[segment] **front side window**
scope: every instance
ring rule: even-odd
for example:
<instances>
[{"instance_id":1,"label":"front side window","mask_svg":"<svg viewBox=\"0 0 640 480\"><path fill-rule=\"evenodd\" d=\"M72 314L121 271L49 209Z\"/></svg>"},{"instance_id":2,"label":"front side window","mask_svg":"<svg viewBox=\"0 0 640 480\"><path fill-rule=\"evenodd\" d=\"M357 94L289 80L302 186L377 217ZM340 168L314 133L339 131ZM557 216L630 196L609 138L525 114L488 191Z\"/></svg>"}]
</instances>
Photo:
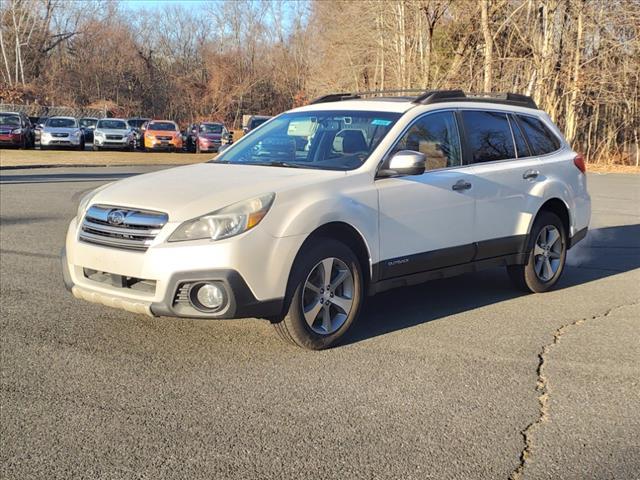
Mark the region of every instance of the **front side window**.
<instances>
[{"instance_id":1,"label":"front side window","mask_svg":"<svg viewBox=\"0 0 640 480\"><path fill-rule=\"evenodd\" d=\"M215 159L216 163L277 166L297 168L309 168L329 170L351 170L361 166L400 117L400 113L365 111L314 111L282 114L246 136Z\"/></svg>"},{"instance_id":2,"label":"front side window","mask_svg":"<svg viewBox=\"0 0 640 480\"><path fill-rule=\"evenodd\" d=\"M549 131L549 130L542 121L535 117L524 115L517 115L518 121L522 127L531 147L533 151L533 155L544 155L555 151L560 148L560 143L557 137Z\"/></svg>"},{"instance_id":3,"label":"front side window","mask_svg":"<svg viewBox=\"0 0 640 480\"><path fill-rule=\"evenodd\" d=\"M46 126L54 128L77 128L77 124L75 119L65 118L50 118L47 122Z\"/></svg>"},{"instance_id":4,"label":"front side window","mask_svg":"<svg viewBox=\"0 0 640 480\"><path fill-rule=\"evenodd\" d=\"M97 129L109 129L126 130L127 126L126 122L119 120L100 120L97 125Z\"/></svg>"},{"instance_id":5,"label":"front side window","mask_svg":"<svg viewBox=\"0 0 640 480\"><path fill-rule=\"evenodd\" d=\"M439 112L420 117L403 136L393 149L392 154L402 150L410 150L423 153L426 157L426 169L430 170L458 166L462 163L458 130L455 117L453 112Z\"/></svg>"},{"instance_id":6,"label":"front side window","mask_svg":"<svg viewBox=\"0 0 640 480\"><path fill-rule=\"evenodd\" d=\"M463 111L462 116L467 137L471 150L473 163L477 163L495 161L516 158L516 154L510 127L506 114L500 112L478 111Z\"/></svg>"}]
</instances>

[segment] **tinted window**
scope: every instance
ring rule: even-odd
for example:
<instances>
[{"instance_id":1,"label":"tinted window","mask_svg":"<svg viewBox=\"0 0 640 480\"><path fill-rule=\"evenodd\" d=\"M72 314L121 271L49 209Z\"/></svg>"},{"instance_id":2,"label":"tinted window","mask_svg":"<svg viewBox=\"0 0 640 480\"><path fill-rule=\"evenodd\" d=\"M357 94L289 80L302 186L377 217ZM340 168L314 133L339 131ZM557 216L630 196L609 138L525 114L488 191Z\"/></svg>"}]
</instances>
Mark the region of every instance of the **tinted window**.
<instances>
[{"instance_id":1,"label":"tinted window","mask_svg":"<svg viewBox=\"0 0 640 480\"><path fill-rule=\"evenodd\" d=\"M497 112L467 111L463 111L462 114L466 133L472 152L472 159L473 163L512 159L516 157L512 136L506 114Z\"/></svg>"},{"instance_id":2,"label":"tinted window","mask_svg":"<svg viewBox=\"0 0 640 480\"><path fill-rule=\"evenodd\" d=\"M556 136L549 131L542 121L534 117L522 115L517 115L520 125L521 125L528 140L534 155L543 155L558 150L560 147L560 143Z\"/></svg>"},{"instance_id":3,"label":"tinted window","mask_svg":"<svg viewBox=\"0 0 640 480\"><path fill-rule=\"evenodd\" d=\"M519 158L528 157L532 155L521 130L518 124L513 117L510 117L510 122L513 134L515 141L517 152L517 157Z\"/></svg>"},{"instance_id":4,"label":"tinted window","mask_svg":"<svg viewBox=\"0 0 640 480\"><path fill-rule=\"evenodd\" d=\"M415 122L394 148L393 153L402 150L408 150L417 151L425 154L427 161L427 170L443 168L461 165L460 141L457 126L453 112L441 112L424 116Z\"/></svg>"}]
</instances>

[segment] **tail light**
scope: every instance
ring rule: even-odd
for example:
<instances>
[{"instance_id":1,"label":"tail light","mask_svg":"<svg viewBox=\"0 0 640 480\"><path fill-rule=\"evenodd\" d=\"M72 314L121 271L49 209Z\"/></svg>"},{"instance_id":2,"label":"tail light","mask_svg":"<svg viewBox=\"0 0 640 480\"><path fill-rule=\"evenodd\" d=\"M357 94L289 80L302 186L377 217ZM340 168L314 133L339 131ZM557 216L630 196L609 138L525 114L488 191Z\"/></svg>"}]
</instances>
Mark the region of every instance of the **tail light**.
<instances>
[{"instance_id":1,"label":"tail light","mask_svg":"<svg viewBox=\"0 0 640 480\"><path fill-rule=\"evenodd\" d=\"M582 154L577 154L573 161L574 164L583 174L586 173L586 166L584 158Z\"/></svg>"}]
</instances>

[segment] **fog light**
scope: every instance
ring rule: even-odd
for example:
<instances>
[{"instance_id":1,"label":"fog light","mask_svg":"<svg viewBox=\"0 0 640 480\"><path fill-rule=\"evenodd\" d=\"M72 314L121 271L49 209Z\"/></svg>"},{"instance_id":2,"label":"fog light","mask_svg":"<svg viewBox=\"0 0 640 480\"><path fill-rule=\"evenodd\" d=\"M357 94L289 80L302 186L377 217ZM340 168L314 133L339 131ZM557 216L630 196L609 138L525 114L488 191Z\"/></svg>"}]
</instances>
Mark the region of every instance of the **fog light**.
<instances>
[{"instance_id":1,"label":"fog light","mask_svg":"<svg viewBox=\"0 0 640 480\"><path fill-rule=\"evenodd\" d=\"M226 302L226 297L224 289L221 285L214 283L203 283L195 286L192 290L191 300L195 307L201 310L205 309L206 310L217 311L224 307Z\"/></svg>"}]
</instances>

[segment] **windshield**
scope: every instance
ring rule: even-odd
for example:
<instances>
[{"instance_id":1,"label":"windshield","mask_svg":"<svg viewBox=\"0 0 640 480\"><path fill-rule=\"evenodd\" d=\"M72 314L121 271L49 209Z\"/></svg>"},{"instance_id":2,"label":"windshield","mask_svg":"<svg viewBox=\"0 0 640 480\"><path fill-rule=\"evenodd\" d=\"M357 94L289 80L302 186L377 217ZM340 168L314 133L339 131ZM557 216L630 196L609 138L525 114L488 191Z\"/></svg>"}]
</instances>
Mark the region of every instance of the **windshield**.
<instances>
[{"instance_id":1,"label":"windshield","mask_svg":"<svg viewBox=\"0 0 640 480\"><path fill-rule=\"evenodd\" d=\"M84 118L79 120L79 126L82 127L91 127L95 126L98 121L97 119L89 118Z\"/></svg>"},{"instance_id":2,"label":"windshield","mask_svg":"<svg viewBox=\"0 0 640 480\"><path fill-rule=\"evenodd\" d=\"M47 120L46 126L54 128L73 128L77 127L76 120L71 118L51 118Z\"/></svg>"},{"instance_id":3,"label":"windshield","mask_svg":"<svg viewBox=\"0 0 640 480\"><path fill-rule=\"evenodd\" d=\"M17 115L12 115L0 114L0 125L13 126L20 126L21 124L20 117Z\"/></svg>"},{"instance_id":4,"label":"windshield","mask_svg":"<svg viewBox=\"0 0 640 480\"><path fill-rule=\"evenodd\" d=\"M400 113L358 111L317 111L313 112L286 113L275 118L259 129L253 131L211 162L220 163L262 165L333 170L351 170L361 166L399 118Z\"/></svg>"},{"instance_id":5,"label":"windshield","mask_svg":"<svg viewBox=\"0 0 640 480\"><path fill-rule=\"evenodd\" d=\"M200 127L200 132L203 133L218 134L222 133L223 127L221 124L202 124Z\"/></svg>"},{"instance_id":6,"label":"windshield","mask_svg":"<svg viewBox=\"0 0 640 480\"><path fill-rule=\"evenodd\" d=\"M177 127L174 123L170 122L150 122L147 128L148 130L157 131L176 131Z\"/></svg>"},{"instance_id":7,"label":"windshield","mask_svg":"<svg viewBox=\"0 0 640 480\"><path fill-rule=\"evenodd\" d=\"M148 119L129 119L127 122L130 127L135 128L140 128L144 123L148 121Z\"/></svg>"},{"instance_id":8,"label":"windshield","mask_svg":"<svg viewBox=\"0 0 640 480\"><path fill-rule=\"evenodd\" d=\"M96 128L101 129L112 129L125 130L128 128L126 122L121 120L100 120L98 123Z\"/></svg>"}]
</instances>

